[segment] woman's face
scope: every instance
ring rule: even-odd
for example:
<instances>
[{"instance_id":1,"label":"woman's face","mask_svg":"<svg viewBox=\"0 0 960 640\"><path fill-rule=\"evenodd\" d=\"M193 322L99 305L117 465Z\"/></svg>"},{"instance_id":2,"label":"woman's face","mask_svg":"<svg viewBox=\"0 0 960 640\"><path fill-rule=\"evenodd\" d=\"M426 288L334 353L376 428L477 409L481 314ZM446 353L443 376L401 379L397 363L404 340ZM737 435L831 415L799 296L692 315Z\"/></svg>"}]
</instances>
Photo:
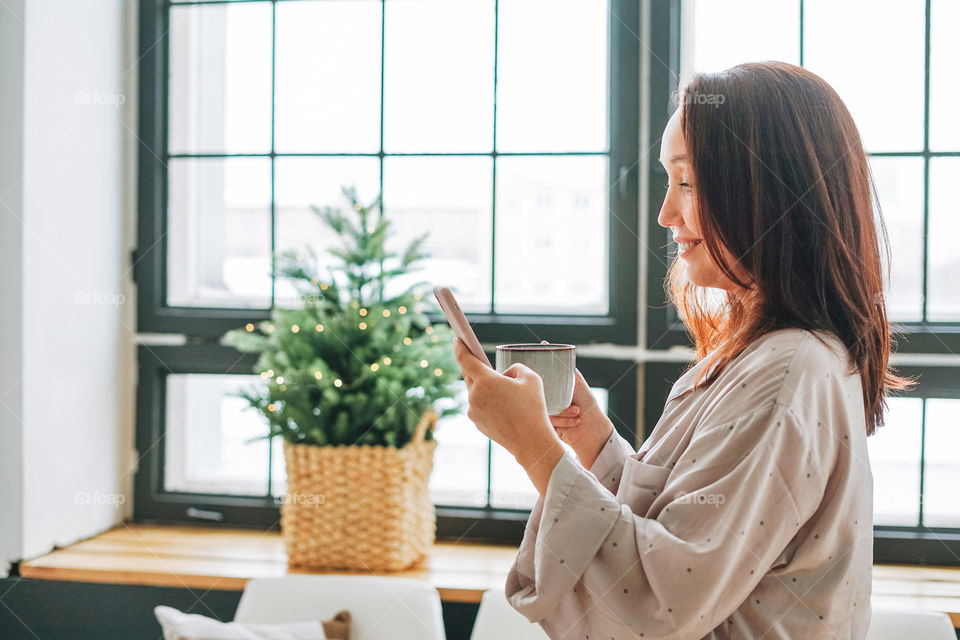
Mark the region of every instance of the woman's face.
<instances>
[{"instance_id":1,"label":"woman's face","mask_svg":"<svg viewBox=\"0 0 960 640\"><path fill-rule=\"evenodd\" d=\"M742 289L725 275L713 260L703 244L699 224L694 178L680 124L682 109L677 108L667 123L662 139L660 162L668 172L669 184L657 221L661 226L670 228L679 248L678 257L685 262L687 279L697 286L718 288L733 292ZM736 264L724 247L720 252L739 275Z\"/></svg>"}]
</instances>

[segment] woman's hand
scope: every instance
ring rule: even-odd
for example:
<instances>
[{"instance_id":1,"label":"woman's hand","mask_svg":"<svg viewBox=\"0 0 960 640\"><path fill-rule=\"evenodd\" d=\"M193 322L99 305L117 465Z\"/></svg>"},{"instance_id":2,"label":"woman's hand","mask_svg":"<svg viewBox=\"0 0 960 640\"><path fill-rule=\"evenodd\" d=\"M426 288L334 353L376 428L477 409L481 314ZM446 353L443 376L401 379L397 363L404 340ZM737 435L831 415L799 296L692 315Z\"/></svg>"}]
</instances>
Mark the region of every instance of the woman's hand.
<instances>
[{"instance_id":1,"label":"woman's hand","mask_svg":"<svg viewBox=\"0 0 960 640\"><path fill-rule=\"evenodd\" d=\"M573 449L584 468L590 469L599 453L613 432L614 428L612 422L603 413L582 374L576 369L574 393L571 405L559 413L549 418L559 438Z\"/></svg>"},{"instance_id":2,"label":"woman's hand","mask_svg":"<svg viewBox=\"0 0 960 640\"><path fill-rule=\"evenodd\" d=\"M500 374L476 358L460 339L454 339L454 351L469 392L469 408L467 415L482 433L508 450L526 470L543 496L553 468L565 451L548 419L540 376L523 364L516 363Z\"/></svg>"}]
</instances>

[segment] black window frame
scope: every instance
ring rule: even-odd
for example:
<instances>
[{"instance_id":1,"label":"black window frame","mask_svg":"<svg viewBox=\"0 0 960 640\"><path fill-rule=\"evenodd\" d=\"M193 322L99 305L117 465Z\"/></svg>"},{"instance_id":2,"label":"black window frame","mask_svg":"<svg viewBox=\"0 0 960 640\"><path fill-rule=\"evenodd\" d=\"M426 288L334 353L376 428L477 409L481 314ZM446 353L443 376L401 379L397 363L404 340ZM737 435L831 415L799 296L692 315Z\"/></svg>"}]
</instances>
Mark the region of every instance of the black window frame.
<instances>
[{"instance_id":1,"label":"black window frame","mask_svg":"<svg viewBox=\"0 0 960 640\"><path fill-rule=\"evenodd\" d=\"M657 213L660 209L667 182L666 170L657 162L649 162L648 167L648 191L646 227L648 242L646 294L648 303L645 320L646 330L646 349L664 349L677 346L690 347L691 343L676 310L668 301L663 285L667 272L667 248L675 249L669 230L657 224ZM681 0L651 0L650 51L651 55L649 95L650 99L649 138L652 142L659 139L675 107L670 101L670 93L676 89L681 70ZM929 170L931 158L960 156L960 151L931 151L929 142L930 48L930 0L925 1L925 64L924 135L923 150L918 152L884 152L866 154L878 157L920 157L924 159L923 246L923 300L922 317L926 318L927 261L929 218ZM960 322L923 321L916 322L894 321L897 333L899 353L960 353ZM804 0L798 0L801 30L799 60L803 65L803 18Z\"/></svg>"},{"instance_id":2,"label":"black window frame","mask_svg":"<svg viewBox=\"0 0 960 640\"><path fill-rule=\"evenodd\" d=\"M648 191L646 227L649 248L645 255L647 308L645 314L646 336L644 346L651 350L665 350L674 347L692 348L692 344L675 308L669 303L663 285L668 266L668 253L675 253L670 231L658 224L657 217L667 185L666 170L657 162L649 162L647 169ZM932 355L929 365L896 366L899 373L918 378L918 386L901 396L917 398L960 398L960 365L943 364L938 357L960 353L960 322L894 322L897 337L897 353L910 355L914 359ZM650 67L648 136L651 141L659 140L674 107L670 99L671 92L676 89L681 70L681 0L650 0ZM879 563L960 566L960 528L933 528L922 526L874 526L874 561ZM932 152L929 147L930 43L931 2L925 3L925 68L924 149L920 152L867 154L878 156L911 156L924 158L923 253L924 289L927 285L927 244L929 217L929 158L957 156L959 152ZM650 430L658 420L671 385L689 364L679 362L646 362L644 369L644 398L643 422ZM803 64L803 0L799 0L801 39L800 63ZM924 294L923 318L926 318L926 298ZM921 456L921 478L924 469Z\"/></svg>"},{"instance_id":3,"label":"black window frame","mask_svg":"<svg viewBox=\"0 0 960 640\"><path fill-rule=\"evenodd\" d=\"M382 151L374 154L288 154L296 156L355 155L383 158L389 156L469 156L492 157L519 156L609 156L607 183L609 259L607 269L609 288L609 312L604 315L476 313L467 314L481 341L502 343L549 335L550 341L582 344L599 343L635 345L638 325L637 274L639 220L638 216L639 142L639 47L635 45L640 21L639 4L632 0L610 0L608 88L609 98L608 152L435 154L431 153L393 154ZM138 290L137 312L139 332L176 333L214 340L230 329L269 318L269 310L169 306L166 300L167 218L167 165L171 157L186 157L186 153L171 156L167 150L169 31L170 6L223 4L223 0L202 0L172 3L168 0L140 0L140 80L138 174L138 241L132 259ZM248 154L193 154L189 157L215 157L252 156ZM292 0L246 0L273 4ZM254 156L272 158L283 155L272 152ZM430 314L433 321L443 322L442 314Z\"/></svg>"},{"instance_id":4,"label":"black window frame","mask_svg":"<svg viewBox=\"0 0 960 640\"><path fill-rule=\"evenodd\" d=\"M196 343L181 345L139 345L138 350L139 372L137 406L136 445L141 457L135 479L134 502L134 519L139 522L182 523L201 523L271 529L279 525L279 502L271 496L248 496L166 491L164 482L166 379L171 374L252 374L256 356L213 344ZM515 544L521 540L530 511L526 509L437 505L437 537ZM639 442L634 429L638 423L635 396L638 380L638 369L633 361L579 356L577 366L591 385L608 389L608 413L618 433L631 442ZM490 449L488 445L488 468L490 463Z\"/></svg>"},{"instance_id":5,"label":"black window frame","mask_svg":"<svg viewBox=\"0 0 960 640\"><path fill-rule=\"evenodd\" d=\"M140 457L134 483L134 519L143 522L185 522L268 528L279 526L279 508L272 497L168 492L164 490L165 387L167 375L182 373L251 373L256 357L219 344L220 337L230 329L270 318L267 310L167 306L166 302L167 216L167 164L172 156L167 151L169 31L170 6L189 4L221 4L223 0L172 3L168 0L140 0L138 175L138 219L137 248L132 254L133 271L138 290L137 315L139 333L185 335L185 344L140 344L137 351L138 371L136 446ZM583 345L602 343L637 346L639 218L638 214L640 69L640 4L632 0L610 0L609 43L609 153L532 154L473 154L469 155L608 155L608 240L609 313L604 316L519 314L467 314L481 341L486 344L546 339ZM638 423L636 395L641 370L634 360L579 355L578 367L592 385L608 389L609 413L619 433L632 442L640 442L633 430ZM437 505L437 537L517 544L522 537L529 510L519 509L448 507ZM382 151L374 156L401 155L460 155L464 154L386 154ZM433 322L445 322L441 314L430 314ZM270 3L275 10L278 0L246 0ZM212 154L219 158L236 154Z\"/></svg>"}]
</instances>

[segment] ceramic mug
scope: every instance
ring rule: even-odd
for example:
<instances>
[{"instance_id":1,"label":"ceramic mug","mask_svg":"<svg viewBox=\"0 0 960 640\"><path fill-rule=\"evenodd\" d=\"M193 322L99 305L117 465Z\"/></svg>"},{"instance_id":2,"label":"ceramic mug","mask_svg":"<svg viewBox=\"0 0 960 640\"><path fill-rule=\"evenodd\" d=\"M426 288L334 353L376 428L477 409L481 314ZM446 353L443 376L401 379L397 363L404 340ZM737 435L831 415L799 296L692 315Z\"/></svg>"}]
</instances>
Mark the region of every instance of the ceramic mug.
<instances>
[{"instance_id":1,"label":"ceramic mug","mask_svg":"<svg viewBox=\"0 0 960 640\"><path fill-rule=\"evenodd\" d=\"M496 370L501 373L514 364L519 362L533 370L541 377L548 415L556 415L571 405L574 391L576 362L575 346L567 344L522 343L500 345L496 346Z\"/></svg>"}]
</instances>

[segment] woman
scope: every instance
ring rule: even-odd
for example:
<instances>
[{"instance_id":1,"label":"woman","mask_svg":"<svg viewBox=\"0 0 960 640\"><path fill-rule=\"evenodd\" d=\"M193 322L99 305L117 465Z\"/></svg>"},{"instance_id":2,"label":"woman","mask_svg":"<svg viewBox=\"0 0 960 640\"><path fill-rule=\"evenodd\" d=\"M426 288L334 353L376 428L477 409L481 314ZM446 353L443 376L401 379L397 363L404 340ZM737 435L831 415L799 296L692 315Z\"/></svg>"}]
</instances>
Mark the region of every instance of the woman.
<instances>
[{"instance_id":1,"label":"woman","mask_svg":"<svg viewBox=\"0 0 960 640\"><path fill-rule=\"evenodd\" d=\"M469 390L470 416L480 430L513 453L540 493L505 588L510 603L531 621L539 622L551 638L864 638L869 625L872 557L872 480L865 438L883 423L886 393L910 384L888 370L891 338L885 313L880 255L886 241L882 220L875 222L871 196L875 193L858 132L843 102L819 76L785 63L756 63L692 77L663 133L660 158L670 179L658 222L671 230L680 250L669 275L670 295L696 345L697 361L673 386L662 416L638 452L615 432L578 374L573 405L558 416L547 417L538 375L518 364L501 375L480 364L457 339L455 349Z\"/></svg>"}]
</instances>

